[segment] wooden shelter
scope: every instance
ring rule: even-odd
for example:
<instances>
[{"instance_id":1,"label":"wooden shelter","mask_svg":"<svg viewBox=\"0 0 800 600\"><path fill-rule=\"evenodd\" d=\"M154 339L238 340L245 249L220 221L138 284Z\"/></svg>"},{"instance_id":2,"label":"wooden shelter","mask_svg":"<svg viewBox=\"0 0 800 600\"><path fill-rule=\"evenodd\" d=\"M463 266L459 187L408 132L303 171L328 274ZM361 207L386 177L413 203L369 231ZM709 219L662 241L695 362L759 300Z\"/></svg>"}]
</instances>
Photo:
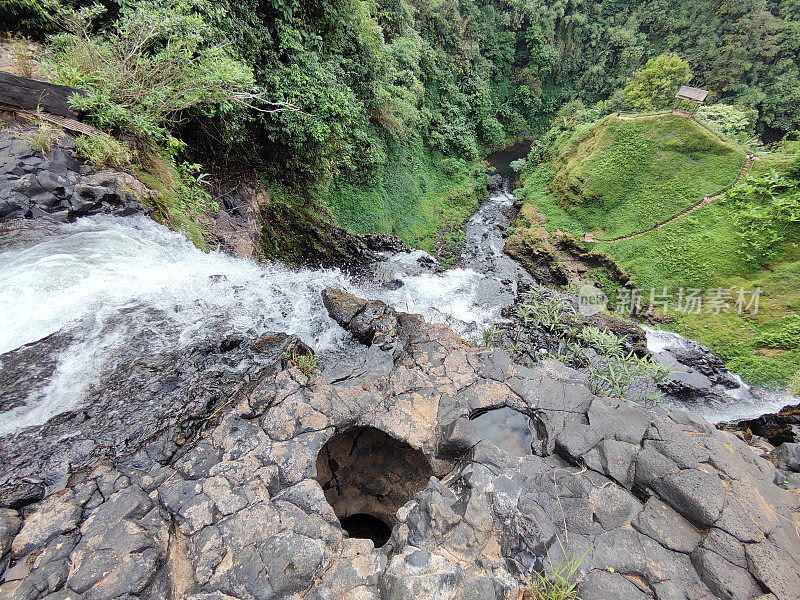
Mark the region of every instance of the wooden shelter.
<instances>
[{"instance_id":1,"label":"wooden shelter","mask_svg":"<svg viewBox=\"0 0 800 600\"><path fill-rule=\"evenodd\" d=\"M695 111L708 97L708 90L704 90L699 88L694 88L687 85L682 85L675 97L678 102L685 100L694 104Z\"/></svg>"}]
</instances>

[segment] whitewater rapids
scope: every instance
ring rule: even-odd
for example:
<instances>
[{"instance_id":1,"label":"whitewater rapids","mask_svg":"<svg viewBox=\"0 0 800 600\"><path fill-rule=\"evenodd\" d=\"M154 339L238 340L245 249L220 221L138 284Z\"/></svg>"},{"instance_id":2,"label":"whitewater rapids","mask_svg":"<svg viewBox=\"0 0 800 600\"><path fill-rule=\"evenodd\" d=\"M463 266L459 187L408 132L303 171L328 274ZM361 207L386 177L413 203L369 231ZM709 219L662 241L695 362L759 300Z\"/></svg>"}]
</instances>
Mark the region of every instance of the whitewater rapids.
<instances>
[{"instance_id":1,"label":"whitewater rapids","mask_svg":"<svg viewBox=\"0 0 800 600\"><path fill-rule=\"evenodd\" d=\"M350 336L329 317L321 301L321 291L330 285L367 298L381 299L400 309L421 314L429 321L448 324L464 337L478 337L483 329L499 318L500 307L491 291L497 280L466 267L439 273L419 267L420 251L392 256L380 265L382 279L393 285L366 280L360 283L337 270L290 269L276 264L262 264L216 252L202 252L180 235L145 217L86 217L75 223L58 226L54 232L32 244L0 252L0 355L70 327L71 343L58 355L58 367L42 396L0 415L0 435L23 427L42 424L51 417L80 405L84 391L98 379L98 374L116 367L113 356L146 326L148 343L141 353L180 349L199 336L234 334L258 335L268 332L283 332L297 335L318 352L339 349ZM141 306L156 319L141 320Z\"/></svg>"}]
</instances>

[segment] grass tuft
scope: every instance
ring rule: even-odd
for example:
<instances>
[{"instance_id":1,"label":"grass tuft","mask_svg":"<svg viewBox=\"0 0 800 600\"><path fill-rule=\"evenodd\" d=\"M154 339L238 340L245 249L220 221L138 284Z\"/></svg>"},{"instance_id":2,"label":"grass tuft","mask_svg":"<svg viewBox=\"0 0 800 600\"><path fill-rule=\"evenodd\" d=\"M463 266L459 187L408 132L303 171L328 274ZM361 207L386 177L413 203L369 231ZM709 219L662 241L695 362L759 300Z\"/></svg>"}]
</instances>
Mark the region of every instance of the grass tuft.
<instances>
[{"instance_id":1,"label":"grass tuft","mask_svg":"<svg viewBox=\"0 0 800 600\"><path fill-rule=\"evenodd\" d=\"M75 145L76 151L92 164L95 169L101 169L107 167L123 168L131 165L131 154L123 144L111 136L89 136L81 135L75 139Z\"/></svg>"},{"instance_id":2,"label":"grass tuft","mask_svg":"<svg viewBox=\"0 0 800 600\"><path fill-rule=\"evenodd\" d=\"M284 354L283 358L290 363L297 367L302 373L308 377L317 369L320 363L320 360L317 354L313 352L303 353L287 350Z\"/></svg>"},{"instance_id":3,"label":"grass tuft","mask_svg":"<svg viewBox=\"0 0 800 600\"><path fill-rule=\"evenodd\" d=\"M577 558L569 556L559 539L559 545L563 556L555 565L548 550L548 560L550 568L548 573L535 573L535 577L529 589L524 591L521 600L581 600L578 596L577 583L574 582L574 577L587 553Z\"/></svg>"},{"instance_id":4,"label":"grass tuft","mask_svg":"<svg viewBox=\"0 0 800 600\"><path fill-rule=\"evenodd\" d=\"M37 120L35 129L28 130L21 134L21 139L28 143L32 150L44 154L50 151L53 147L63 135L63 132L60 128L53 126L42 120Z\"/></svg>"}]
</instances>

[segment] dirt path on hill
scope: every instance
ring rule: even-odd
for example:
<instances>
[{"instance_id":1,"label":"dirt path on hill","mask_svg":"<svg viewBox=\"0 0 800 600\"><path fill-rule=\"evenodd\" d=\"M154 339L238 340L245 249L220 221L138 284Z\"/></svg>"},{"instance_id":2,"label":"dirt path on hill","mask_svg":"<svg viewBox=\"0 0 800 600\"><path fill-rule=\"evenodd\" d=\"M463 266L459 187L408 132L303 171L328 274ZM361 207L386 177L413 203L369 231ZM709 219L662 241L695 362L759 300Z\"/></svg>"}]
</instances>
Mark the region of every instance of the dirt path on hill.
<instances>
[{"instance_id":1,"label":"dirt path on hill","mask_svg":"<svg viewBox=\"0 0 800 600\"><path fill-rule=\"evenodd\" d=\"M644 231L610 240L600 239L596 237L596 232L588 232L581 237L582 242L590 242L615 243L639 237L670 224L686 216L712 201L724 197L728 191L740 183L745 177L755 161L755 157L750 155L745 162L736 180L724 191L713 196L707 196L699 202L681 213L671 218Z\"/></svg>"}]
</instances>

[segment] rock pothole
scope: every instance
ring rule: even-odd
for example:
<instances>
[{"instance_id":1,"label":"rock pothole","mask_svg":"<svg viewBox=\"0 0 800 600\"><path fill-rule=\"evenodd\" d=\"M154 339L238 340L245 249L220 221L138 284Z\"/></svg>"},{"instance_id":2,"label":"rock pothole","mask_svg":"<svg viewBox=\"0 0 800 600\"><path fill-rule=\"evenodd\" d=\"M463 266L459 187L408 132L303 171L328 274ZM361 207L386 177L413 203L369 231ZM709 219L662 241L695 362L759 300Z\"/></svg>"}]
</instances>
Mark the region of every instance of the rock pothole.
<instances>
[{"instance_id":1,"label":"rock pothole","mask_svg":"<svg viewBox=\"0 0 800 600\"><path fill-rule=\"evenodd\" d=\"M470 416L471 423L480 439L490 439L496 445L507 452L521 456L532 454L532 444L534 440L533 422L529 416L511 408L503 407L493 409L477 411Z\"/></svg>"},{"instance_id":2,"label":"rock pothole","mask_svg":"<svg viewBox=\"0 0 800 600\"><path fill-rule=\"evenodd\" d=\"M388 540L396 520L396 512L426 486L433 473L430 463L422 452L380 430L370 427L360 427L347 430L336 435L323 446L317 458L317 478L343 529L353 538L371 539L376 547L383 546Z\"/></svg>"}]
</instances>

